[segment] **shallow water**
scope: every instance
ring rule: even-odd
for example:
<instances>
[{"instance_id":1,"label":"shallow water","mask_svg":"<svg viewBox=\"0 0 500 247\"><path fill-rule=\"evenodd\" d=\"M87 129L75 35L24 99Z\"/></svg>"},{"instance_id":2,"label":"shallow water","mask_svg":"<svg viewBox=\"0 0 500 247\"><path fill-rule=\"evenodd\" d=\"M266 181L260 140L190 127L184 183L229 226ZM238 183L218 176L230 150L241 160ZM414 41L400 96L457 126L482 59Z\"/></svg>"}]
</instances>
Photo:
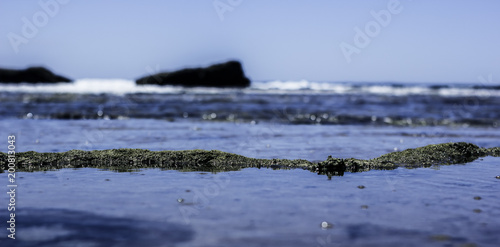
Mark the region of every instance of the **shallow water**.
<instances>
[{"instance_id":1,"label":"shallow water","mask_svg":"<svg viewBox=\"0 0 500 247\"><path fill-rule=\"evenodd\" d=\"M500 87L476 84L464 85L399 84L377 83L350 83L278 82L252 83L252 87L243 89L189 88L166 86L138 86L131 80L87 79L65 84L18 84L0 84L0 117L5 118L77 119L120 118L145 118L176 120L180 119L237 122L268 122L284 124L383 125L412 126L455 126L467 125L487 127L499 127Z\"/></svg>"},{"instance_id":2,"label":"shallow water","mask_svg":"<svg viewBox=\"0 0 500 247\"><path fill-rule=\"evenodd\" d=\"M415 127L340 125L288 125L268 123L259 123L255 124L245 123L194 121L170 121L150 119L110 120L53 120L9 119L0 121L0 136L15 134L17 140L16 147L17 151L60 152L73 149L88 150L124 148L142 148L152 150L185 150L192 149L219 150L256 158L279 158L315 160L325 160L330 154L334 157L368 159L377 157L385 153L439 143L463 141L473 143L481 147L493 147L500 146L500 133L497 128L489 127L480 128L462 127Z\"/></svg>"},{"instance_id":3,"label":"shallow water","mask_svg":"<svg viewBox=\"0 0 500 247\"><path fill-rule=\"evenodd\" d=\"M496 246L500 241L498 233L500 226L500 181L494 177L498 171L498 158L488 157L466 165L456 165L427 168L349 173L331 180L304 170L279 170L248 168L240 171L219 173L165 171L153 169L122 173L87 168L28 173L18 172L18 211L17 239L14 245L4 235L0 235L0 243L12 246L66 246L77 242L82 246L132 246L142 241L155 246L382 246ZM327 221L332 227L322 228L321 223ZM7 201L7 193L1 193L1 201ZM8 212L2 208L2 220Z\"/></svg>"},{"instance_id":4,"label":"shallow water","mask_svg":"<svg viewBox=\"0 0 500 247\"><path fill-rule=\"evenodd\" d=\"M129 173L84 169L27 173L19 172L17 201L18 239L14 242L6 239L7 231L0 235L1 246L322 246L499 246L500 204L499 158L487 157L469 164L416 169L402 169L357 173L331 178L302 170L244 169L240 171L220 173L184 172L149 169ZM447 142L469 142L485 148L500 146L500 88L471 85L456 86L312 83L308 82L285 83L277 82L257 83L248 89L220 89L168 87L138 87L130 81L105 81L97 79L62 85L0 85L0 138L16 134L16 151L61 152L73 149L88 150L128 148L163 150L214 149L256 158L280 158L322 161L328 157L370 159L390 152ZM0 221L7 221L7 193L0 193ZM328 222L332 227L321 228L322 222ZM7 140L0 152L7 152ZM1 177L8 183L5 172Z\"/></svg>"}]
</instances>

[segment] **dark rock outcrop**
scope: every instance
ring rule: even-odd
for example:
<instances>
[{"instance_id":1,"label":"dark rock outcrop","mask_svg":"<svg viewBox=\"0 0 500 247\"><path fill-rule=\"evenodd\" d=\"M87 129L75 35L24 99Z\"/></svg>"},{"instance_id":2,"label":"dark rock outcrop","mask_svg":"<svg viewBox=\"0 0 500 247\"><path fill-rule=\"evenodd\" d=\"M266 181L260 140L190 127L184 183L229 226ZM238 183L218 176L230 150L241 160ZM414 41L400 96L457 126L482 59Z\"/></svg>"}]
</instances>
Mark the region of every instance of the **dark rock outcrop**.
<instances>
[{"instance_id":1,"label":"dark rock outcrop","mask_svg":"<svg viewBox=\"0 0 500 247\"><path fill-rule=\"evenodd\" d=\"M225 63L217 64L204 68L188 68L176 71L156 74L144 77L136 80L136 84L174 85L178 85L188 87L248 87L250 84L250 80L245 77L241 64L237 61L230 61Z\"/></svg>"},{"instance_id":2,"label":"dark rock outcrop","mask_svg":"<svg viewBox=\"0 0 500 247\"><path fill-rule=\"evenodd\" d=\"M55 74L49 70L43 67L31 67L23 70L5 69L0 69L0 83L19 83L23 82L28 83L47 83L68 82L72 81L69 79Z\"/></svg>"}]
</instances>

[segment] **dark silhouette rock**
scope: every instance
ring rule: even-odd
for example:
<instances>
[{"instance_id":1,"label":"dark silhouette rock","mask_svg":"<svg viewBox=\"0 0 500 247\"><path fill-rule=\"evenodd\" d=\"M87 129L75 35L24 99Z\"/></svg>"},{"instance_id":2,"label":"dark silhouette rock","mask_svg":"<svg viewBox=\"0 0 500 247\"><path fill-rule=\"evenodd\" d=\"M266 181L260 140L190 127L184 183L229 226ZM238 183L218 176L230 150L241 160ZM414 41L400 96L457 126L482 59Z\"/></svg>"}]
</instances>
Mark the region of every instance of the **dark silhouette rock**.
<instances>
[{"instance_id":1,"label":"dark silhouette rock","mask_svg":"<svg viewBox=\"0 0 500 247\"><path fill-rule=\"evenodd\" d=\"M67 82L71 82L71 80L67 78L57 75L45 68L41 67L31 67L23 70L5 69L0 69L0 82L5 83L19 83L23 82L30 83L46 83Z\"/></svg>"},{"instance_id":2,"label":"dark silhouette rock","mask_svg":"<svg viewBox=\"0 0 500 247\"><path fill-rule=\"evenodd\" d=\"M178 85L188 87L248 87L250 84L250 80L245 77L241 64L237 61L230 61L225 63L217 64L204 68L188 68L172 72L160 73L144 77L136 80L136 84L174 85Z\"/></svg>"}]
</instances>

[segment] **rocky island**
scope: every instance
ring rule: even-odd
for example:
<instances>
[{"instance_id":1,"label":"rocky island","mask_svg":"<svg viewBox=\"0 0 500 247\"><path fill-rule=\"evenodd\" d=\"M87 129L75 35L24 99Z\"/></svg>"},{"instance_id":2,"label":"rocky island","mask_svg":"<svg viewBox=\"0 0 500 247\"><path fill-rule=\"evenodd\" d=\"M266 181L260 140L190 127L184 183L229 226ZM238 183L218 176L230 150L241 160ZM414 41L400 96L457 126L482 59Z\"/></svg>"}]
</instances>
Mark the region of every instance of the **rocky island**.
<instances>
[{"instance_id":1,"label":"rocky island","mask_svg":"<svg viewBox=\"0 0 500 247\"><path fill-rule=\"evenodd\" d=\"M175 71L159 73L143 77L136 80L136 84L141 85L145 84L164 85L174 85L188 87L216 87L223 88L227 87L242 88L250 86L250 80L245 76L240 62L236 61L228 61L228 62L216 64L203 68L187 68Z\"/></svg>"},{"instance_id":2,"label":"rocky island","mask_svg":"<svg viewBox=\"0 0 500 247\"><path fill-rule=\"evenodd\" d=\"M0 68L0 83L54 83L67 82L71 82L71 80L65 77L55 74L49 70L43 67L30 67L26 69L4 69Z\"/></svg>"}]
</instances>

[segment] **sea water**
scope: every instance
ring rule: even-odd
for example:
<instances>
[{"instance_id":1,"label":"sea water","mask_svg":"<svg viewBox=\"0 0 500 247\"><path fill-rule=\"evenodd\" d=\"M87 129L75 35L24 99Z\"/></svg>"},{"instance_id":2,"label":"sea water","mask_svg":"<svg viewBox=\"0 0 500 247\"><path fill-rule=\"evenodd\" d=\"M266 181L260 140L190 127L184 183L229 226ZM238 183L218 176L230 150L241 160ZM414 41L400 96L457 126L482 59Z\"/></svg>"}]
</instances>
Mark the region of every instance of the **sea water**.
<instances>
[{"instance_id":1,"label":"sea water","mask_svg":"<svg viewBox=\"0 0 500 247\"><path fill-rule=\"evenodd\" d=\"M500 210L498 158L486 157L469 164L346 174L332 179L303 170L246 169L225 173L187 172L147 169L124 173L87 168L17 174L17 241L7 240L7 231L0 235L1 246L136 246L141 243L153 246L479 246L497 246ZM127 80L93 80L54 85L0 85L0 135L6 138L3 152L7 152L7 135L16 135L16 151L61 152L73 149L88 150L123 148L140 148L154 150L214 149L257 158L281 158L320 161L329 157L371 159L386 153L438 143L465 141L484 147L499 147L500 91L498 87L488 85L372 84L302 82L271 82L253 83L249 89L229 89L138 86ZM7 203L8 193L1 193L0 220L8 221Z\"/></svg>"},{"instance_id":2,"label":"sea water","mask_svg":"<svg viewBox=\"0 0 500 247\"><path fill-rule=\"evenodd\" d=\"M1 246L262 246L497 246L499 240L500 218L500 183L492 175L498 172L498 158L489 157L466 165L456 165L431 168L403 169L346 174L342 177L327 178L304 170L280 170L249 168L239 171L219 173L166 171L155 169L146 169L133 172L121 173L88 168L29 173L18 172L17 240L13 241L5 236L0 237ZM7 194L1 193L2 202L7 200ZM3 216L7 210L1 210Z\"/></svg>"}]
</instances>

